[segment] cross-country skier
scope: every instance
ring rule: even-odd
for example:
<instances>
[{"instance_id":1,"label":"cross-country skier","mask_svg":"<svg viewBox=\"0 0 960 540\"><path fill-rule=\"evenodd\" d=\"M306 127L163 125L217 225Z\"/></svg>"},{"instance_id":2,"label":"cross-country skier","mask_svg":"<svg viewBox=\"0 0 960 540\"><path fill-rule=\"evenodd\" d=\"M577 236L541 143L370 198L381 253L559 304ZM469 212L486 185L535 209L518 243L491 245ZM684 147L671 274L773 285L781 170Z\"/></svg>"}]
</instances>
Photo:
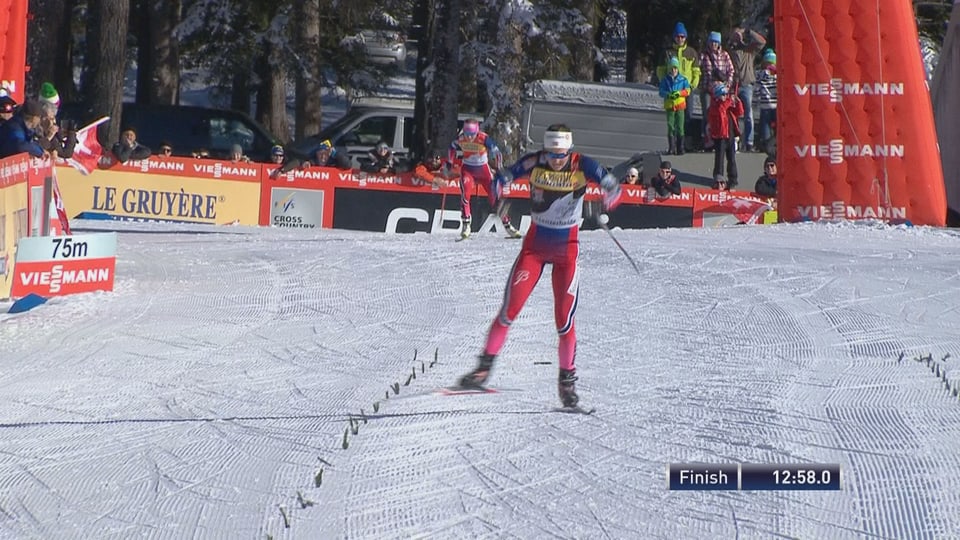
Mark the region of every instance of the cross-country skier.
<instances>
[{"instance_id":1,"label":"cross-country skier","mask_svg":"<svg viewBox=\"0 0 960 540\"><path fill-rule=\"evenodd\" d=\"M503 303L489 330L485 346L477 368L460 378L460 386L470 388L481 387L488 380L495 359L505 342L510 325L517 317L548 263L552 264L555 324L559 335L559 366L558 393L564 407L577 407L575 355L576 339L574 318L579 292L577 280L579 254L578 227L588 182L599 183L603 191L603 208L608 212L620 204L621 192L618 180L594 159L572 151L573 135L569 127L556 123L546 129L543 150L523 156L503 174L508 181L520 177L529 177L531 205L531 226L524 239L521 250L513 266L506 286Z\"/></svg>"},{"instance_id":2,"label":"cross-country skier","mask_svg":"<svg viewBox=\"0 0 960 540\"><path fill-rule=\"evenodd\" d=\"M504 181L499 176L502 165L502 154L493 139L486 133L480 130L479 121L474 119L466 120L459 135L450 145L448 159L448 163L457 163L458 153L462 153L460 178L462 222L461 239L469 238L471 231L471 217L470 198L476 181L488 191L488 199L492 209L497 207ZM520 238L520 233L512 224L506 212L502 211L501 219L509 236ZM496 171L492 171L489 162L492 157Z\"/></svg>"}]
</instances>

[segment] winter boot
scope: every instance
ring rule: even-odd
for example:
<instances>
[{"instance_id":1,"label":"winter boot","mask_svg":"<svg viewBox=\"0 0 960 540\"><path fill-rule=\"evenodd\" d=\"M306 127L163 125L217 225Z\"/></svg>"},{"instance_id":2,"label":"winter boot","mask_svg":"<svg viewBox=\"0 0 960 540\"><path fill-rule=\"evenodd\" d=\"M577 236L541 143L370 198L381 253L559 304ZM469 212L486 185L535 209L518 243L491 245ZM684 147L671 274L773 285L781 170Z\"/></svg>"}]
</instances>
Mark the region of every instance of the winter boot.
<instances>
[{"instance_id":1,"label":"winter boot","mask_svg":"<svg viewBox=\"0 0 960 540\"><path fill-rule=\"evenodd\" d=\"M577 378L575 369L569 370L560 369L558 381L558 393L561 401L564 407L572 408L577 406L579 399L575 389L575 383Z\"/></svg>"},{"instance_id":2,"label":"winter boot","mask_svg":"<svg viewBox=\"0 0 960 540\"><path fill-rule=\"evenodd\" d=\"M668 136L668 149L665 154L666 155L674 155L676 152L675 137L671 135L672 136Z\"/></svg>"},{"instance_id":3,"label":"winter boot","mask_svg":"<svg viewBox=\"0 0 960 540\"><path fill-rule=\"evenodd\" d=\"M479 357L478 366L471 372L461 377L459 381L459 385L464 388L483 388L484 383L488 380L494 362L495 356L488 354L484 354Z\"/></svg>"},{"instance_id":4,"label":"winter boot","mask_svg":"<svg viewBox=\"0 0 960 540\"><path fill-rule=\"evenodd\" d=\"M460 234L461 239L466 239L470 237L471 231L471 220L472 219L468 218L463 219Z\"/></svg>"},{"instance_id":5,"label":"winter boot","mask_svg":"<svg viewBox=\"0 0 960 540\"><path fill-rule=\"evenodd\" d=\"M678 136L676 144L676 155L684 155L685 151L685 143L684 136Z\"/></svg>"}]
</instances>

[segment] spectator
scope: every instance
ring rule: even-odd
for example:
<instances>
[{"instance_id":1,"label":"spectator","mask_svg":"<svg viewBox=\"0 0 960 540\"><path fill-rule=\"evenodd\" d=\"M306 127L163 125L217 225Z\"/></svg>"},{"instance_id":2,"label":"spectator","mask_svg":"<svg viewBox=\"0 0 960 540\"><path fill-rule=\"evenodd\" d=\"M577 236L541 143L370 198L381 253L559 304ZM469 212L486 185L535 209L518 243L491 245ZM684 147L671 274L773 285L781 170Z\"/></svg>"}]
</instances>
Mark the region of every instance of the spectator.
<instances>
[{"instance_id":1,"label":"spectator","mask_svg":"<svg viewBox=\"0 0 960 540\"><path fill-rule=\"evenodd\" d=\"M377 174L394 174L396 171L396 162L391 149L386 141L380 140L373 149L368 152L369 163L365 164L362 168L364 171Z\"/></svg>"},{"instance_id":2,"label":"spectator","mask_svg":"<svg viewBox=\"0 0 960 540\"><path fill-rule=\"evenodd\" d=\"M757 53L762 50L766 43L765 37L756 31L747 29L741 26L735 26L732 32L729 53L734 69L734 83L737 89L737 96L744 106L743 127L742 131L745 145L743 149L747 152L754 152L754 119L752 109L752 102L756 77L755 67Z\"/></svg>"},{"instance_id":3,"label":"spectator","mask_svg":"<svg viewBox=\"0 0 960 540\"><path fill-rule=\"evenodd\" d=\"M209 159L210 155L209 151L205 148L201 148L196 151L192 152L192 156L196 159Z\"/></svg>"},{"instance_id":4,"label":"spectator","mask_svg":"<svg viewBox=\"0 0 960 540\"><path fill-rule=\"evenodd\" d=\"M26 152L34 157L43 158L49 157L48 153L34 140L41 121L42 109L40 103L30 99L7 121L0 125L0 158L6 157Z\"/></svg>"},{"instance_id":5,"label":"spectator","mask_svg":"<svg viewBox=\"0 0 960 540\"><path fill-rule=\"evenodd\" d=\"M730 94L726 85L721 82L716 82L714 88L708 115L708 121L715 157L713 173L715 181L714 189L733 189L738 183L738 174L736 162L735 137L739 135L738 118L743 115L743 105L736 96ZM726 180L722 175L725 156L727 160L726 168L727 174Z\"/></svg>"},{"instance_id":6,"label":"spectator","mask_svg":"<svg viewBox=\"0 0 960 540\"><path fill-rule=\"evenodd\" d=\"M55 157L66 158L72 157L74 149L77 143L76 134L71 130L61 130L57 122L57 107L50 101L42 102L41 109L41 120L37 135L37 141L43 149Z\"/></svg>"},{"instance_id":7,"label":"spectator","mask_svg":"<svg viewBox=\"0 0 960 540\"><path fill-rule=\"evenodd\" d=\"M760 142L764 151L770 154L773 146L771 143L772 127L776 121L777 105L777 84L776 55L773 50L768 49L763 56L763 68L757 77L757 82L755 88L755 95L759 108L759 114Z\"/></svg>"},{"instance_id":8,"label":"spectator","mask_svg":"<svg viewBox=\"0 0 960 540\"><path fill-rule=\"evenodd\" d=\"M627 170L625 177L620 181L623 183L633 185L637 185L641 183L640 174L638 168L632 167Z\"/></svg>"},{"instance_id":9,"label":"spectator","mask_svg":"<svg viewBox=\"0 0 960 540\"><path fill-rule=\"evenodd\" d=\"M700 60L696 50L687 44L687 32L683 22L677 22L673 34L673 42L666 48L667 52L666 57L668 63L657 68L657 74L658 80L662 80L670 70L668 65L670 58L677 58L679 62L679 71L688 81L692 90L698 87L701 75ZM692 108L688 106L684 111L684 132L688 132L691 120Z\"/></svg>"},{"instance_id":10,"label":"spectator","mask_svg":"<svg viewBox=\"0 0 960 540\"><path fill-rule=\"evenodd\" d=\"M759 195L765 197L776 197L777 193L777 166L776 159L769 155L764 162L764 174L758 178L755 185L754 192Z\"/></svg>"},{"instance_id":11,"label":"spectator","mask_svg":"<svg viewBox=\"0 0 960 540\"><path fill-rule=\"evenodd\" d=\"M706 113L710 107L711 93L716 82L721 82L729 89L733 84L734 70L732 61L729 55L721 46L722 35L718 32L710 32L707 49L701 53L700 60L701 74L699 83L701 107L705 112L702 133L704 137L704 149L709 150L714 143L709 135L709 119Z\"/></svg>"},{"instance_id":12,"label":"spectator","mask_svg":"<svg viewBox=\"0 0 960 540\"><path fill-rule=\"evenodd\" d=\"M231 162L236 163L242 162L245 163L251 162L251 159L243 153L243 147L239 144L233 144L231 148L230 159Z\"/></svg>"},{"instance_id":13,"label":"spectator","mask_svg":"<svg viewBox=\"0 0 960 540\"><path fill-rule=\"evenodd\" d=\"M122 131L121 136L119 141L113 145L112 151L120 163L125 163L130 160L143 160L149 158L152 152L149 148L139 143L136 139L136 131L132 128L128 127Z\"/></svg>"},{"instance_id":14,"label":"spectator","mask_svg":"<svg viewBox=\"0 0 960 540\"><path fill-rule=\"evenodd\" d=\"M676 195L680 195L682 188L680 182L672 171L672 165L670 161L663 161L660 166L658 174L654 176L651 182L651 186L656 192L658 198L668 198L671 194Z\"/></svg>"},{"instance_id":15,"label":"spectator","mask_svg":"<svg viewBox=\"0 0 960 540\"><path fill-rule=\"evenodd\" d=\"M10 120L16 111L17 107L17 104L9 95L5 94L0 97L0 124Z\"/></svg>"},{"instance_id":16,"label":"spectator","mask_svg":"<svg viewBox=\"0 0 960 540\"><path fill-rule=\"evenodd\" d=\"M343 170L352 168L351 167L349 158L335 149L329 140L322 140L314 150L312 158L304 160L293 156L287 156L282 166L277 169L271 174L271 178L276 178L280 175L296 168L306 169L311 166L332 167Z\"/></svg>"},{"instance_id":17,"label":"spectator","mask_svg":"<svg viewBox=\"0 0 960 540\"><path fill-rule=\"evenodd\" d=\"M687 107L686 98L691 94L691 86L686 78L679 72L680 62L678 58L671 58L668 63L668 73L661 79L659 87L659 96L664 99L664 107L666 111L668 138L668 147L667 154L684 155L684 148L685 126L684 111Z\"/></svg>"},{"instance_id":18,"label":"spectator","mask_svg":"<svg viewBox=\"0 0 960 540\"><path fill-rule=\"evenodd\" d=\"M284 159L285 154L283 146L279 145L275 145L271 148L270 157L270 162L274 164L282 164Z\"/></svg>"},{"instance_id":19,"label":"spectator","mask_svg":"<svg viewBox=\"0 0 960 540\"><path fill-rule=\"evenodd\" d=\"M41 86L39 97L40 104L47 103L52 105L55 111L59 110L60 102L60 97L54 86L49 82L44 82Z\"/></svg>"},{"instance_id":20,"label":"spectator","mask_svg":"<svg viewBox=\"0 0 960 540\"><path fill-rule=\"evenodd\" d=\"M171 157L173 152L172 145L168 141L164 140L165 141L161 141L159 148L160 156L163 157Z\"/></svg>"},{"instance_id":21,"label":"spectator","mask_svg":"<svg viewBox=\"0 0 960 540\"><path fill-rule=\"evenodd\" d=\"M443 153L439 150L434 150L428 154L426 158L414 168L414 176L419 179L426 182L430 182L437 186L442 186L446 180L454 179L459 177L459 171L455 171L450 165L443 162Z\"/></svg>"}]
</instances>

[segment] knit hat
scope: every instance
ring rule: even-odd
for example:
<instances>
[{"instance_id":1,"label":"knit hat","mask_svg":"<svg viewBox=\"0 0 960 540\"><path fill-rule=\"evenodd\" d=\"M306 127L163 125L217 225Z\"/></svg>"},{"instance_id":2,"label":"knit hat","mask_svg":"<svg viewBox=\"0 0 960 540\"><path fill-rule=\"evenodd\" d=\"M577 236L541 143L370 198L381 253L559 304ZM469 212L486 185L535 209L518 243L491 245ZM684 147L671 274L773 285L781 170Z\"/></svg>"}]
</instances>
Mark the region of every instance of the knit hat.
<instances>
[{"instance_id":1,"label":"knit hat","mask_svg":"<svg viewBox=\"0 0 960 540\"><path fill-rule=\"evenodd\" d=\"M328 150L332 148L332 145L329 139L320 142L318 146L315 151L317 151Z\"/></svg>"},{"instance_id":2,"label":"knit hat","mask_svg":"<svg viewBox=\"0 0 960 540\"><path fill-rule=\"evenodd\" d=\"M722 42L722 38L720 32L712 31L714 32L710 32L709 37L709 42L715 42L720 43Z\"/></svg>"},{"instance_id":3,"label":"knit hat","mask_svg":"<svg viewBox=\"0 0 960 540\"><path fill-rule=\"evenodd\" d=\"M60 98L58 92L52 84L48 82L44 82L41 86L40 93L40 101L50 103L57 107L60 105Z\"/></svg>"},{"instance_id":4,"label":"knit hat","mask_svg":"<svg viewBox=\"0 0 960 540\"><path fill-rule=\"evenodd\" d=\"M677 57L671 57L668 62L668 68L672 68L675 67L679 69L680 67L680 63Z\"/></svg>"},{"instance_id":5,"label":"knit hat","mask_svg":"<svg viewBox=\"0 0 960 540\"><path fill-rule=\"evenodd\" d=\"M720 97L726 95L728 92L726 85L722 82L717 81L714 85L713 90L713 96Z\"/></svg>"},{"instance_id":6,"label":"knit hat","mask_svg":"<svg viewBox=\"0 0 960 540\"><path fill-rule=\"evenodd\" d=\"M777 58L775 52L771 49L767 49L764 53L762 60L767 63L776 64Z\"/></svg>"},{"instance_id":7,"label":"knit hat","mask_svg":"<svg viewBox=\"0 0 960 540\"><path fill-rule=\"evenodd\" d=\"M639 175L639 171L636 167L632 167L627 170L627 176L630 177L635 177Z\"/></svg>"},{"instance_id":8,"label":"knit hat","mask_svg":"<svg viewBox=\"0 0 960 540\"><path fill-rule=\"evenodd\" d=\"M271 155L280 156L284 156L285 152L283 146L279 145L274 145L271 149Z\"/></svg>"},{"instance_id":9,"label":"knit hat","mask_svg":"<svg viewBox=\"0 0 960 540\"><path fill-rule=\"evenodd\" d=\"M776 158L768 155L765 159L764 162L764 167L768 164L776 164Z\"/></svg>"},{"instance_id":10,"label":"knit hat","mask_svg":"<svg viewBox=\"0 0 960 540\"><path fill-rule=\"evenodd\" d=\"M681 36L688 36L687 31L683 22L677 22L674 31L674 37Z\"/></svg>"}]
</instances>

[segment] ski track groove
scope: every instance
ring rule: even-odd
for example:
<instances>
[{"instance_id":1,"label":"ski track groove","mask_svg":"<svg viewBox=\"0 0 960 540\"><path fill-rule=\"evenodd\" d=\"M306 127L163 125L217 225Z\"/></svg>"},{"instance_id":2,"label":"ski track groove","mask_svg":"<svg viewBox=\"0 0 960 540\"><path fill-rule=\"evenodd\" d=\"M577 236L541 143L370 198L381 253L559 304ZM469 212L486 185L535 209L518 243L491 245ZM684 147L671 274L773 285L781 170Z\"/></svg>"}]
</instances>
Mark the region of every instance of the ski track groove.
<instances>
[{"instance_id":1,"label":"ski track groove","mask_svg":"<svg viewBox=\"0 0 960 540\"><path fill-rule=\"evenodd\" d=\"M674 537L943 538L960 528L960 460L954 451L960 404L908 357L900 366L897 355L960 353L943 330L956 327L957 289L913 296L910 285L921 278L952 281L960 274L944 262L928 264L928 254L955 241L953 235L927 235L904 262L902 250L885 242L912 231L842 231L864 240L840 250L825 239L812 248L801 227L724 230L721 243L706 247L703 239L720 231L617 231L626 249L640 258L643 277L638 282L600 231L582 233L583 272L578 316L580 388L586 402L599 408L594 417L566 417L546 412L556 400L554 367L533 366L531 360L555 359L556 345L547 275L512 328L494 382L521 390L484 397L410 396L448 383L473 365L517 248L490 239L421 251L433 237L323 231L308 240L290 231L267 229L244 235L123 234L116 292L48 306L58 317L2 320L0 338L32 324L32 336L14 344L38 374L26 379L4 366L0 370L1 422L52 422L4 430L6 447L0 458L1 535L44 537L75 533L85 537L299 537L389 538L414 537ZM681 462L840 462L845 484L842 492L672 493L664 490L664 463ZM201 423L56 425L63 419L235 418ZM361 425L346 451L339 449L347 414L372 413L372 401L380 401L383 416ZM776 235L789 250L752 249L748 234ZM396 399L383 400L390 383L403 383L413 368L418 376ZM625 287L645 287L641 300L606 287L613 277ZM322 488L312 488L321 458L330 460ZM297 507L296 492L317 503L311 509ZM113 389L101 396L81 390L99 385ZM292 528L285 529L277 507L286 507ZM421 374L419 365L432 362L437 347L441 361ZM75 470L97 471L78 481Z\"/></svg>"}]
</instances>

